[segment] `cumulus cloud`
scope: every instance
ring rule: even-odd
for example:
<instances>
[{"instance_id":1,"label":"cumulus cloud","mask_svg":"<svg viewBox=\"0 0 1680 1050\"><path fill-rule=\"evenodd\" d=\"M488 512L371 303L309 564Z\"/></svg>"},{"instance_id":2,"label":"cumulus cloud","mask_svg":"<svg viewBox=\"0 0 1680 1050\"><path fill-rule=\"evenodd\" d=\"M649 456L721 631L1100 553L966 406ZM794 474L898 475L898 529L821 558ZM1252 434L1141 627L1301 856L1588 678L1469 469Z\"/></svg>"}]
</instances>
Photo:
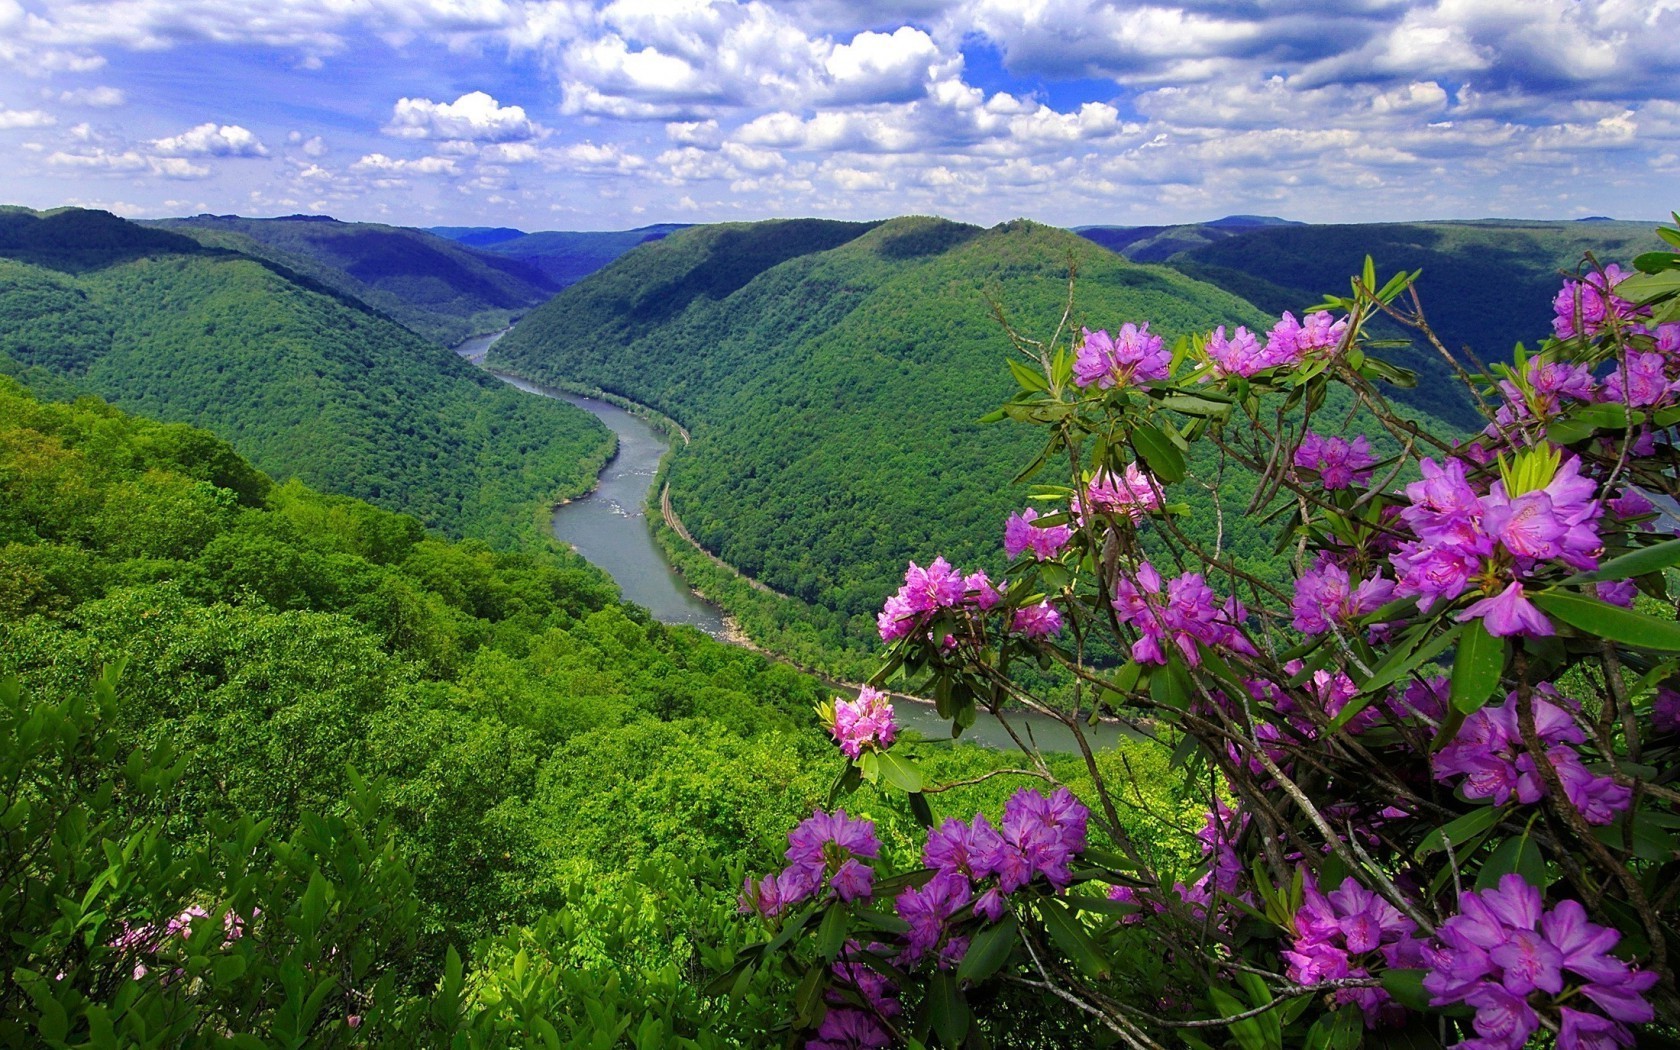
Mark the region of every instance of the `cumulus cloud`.
<instances>
[{"instance_id":1,"label":"cumulus cloud","mask_svg":"<svg viewBox=\"0 0 1680 1050\"><path fill-rule=\"evenodd\" d=\"M20 110L10 109L0 106L0 130L49 127L57 123L56 118L42 110Z\"/></svg>"},{"instance_id":2,"label":"cumulus cloud","mask_svg":"<svg viewBox=\"0 0 1680 1050\"><path fill-rule=\"evenodd\" d=\"M98 86L90 88L82 88L63 91L57 97L60 102L71 105L99 108L112 108L124 105L127 99L124 90L108 86Z\"/></svg>"},{"instance_id":3,"label":"cumulus cloud","mask_svg":"<svg viewBox=\"0 0 1680 1050\"><path fill-rule=\"evenodd\" d=\"M131 148L118 152L96 147L92 149L72 152L58 151L46 157L46 164L59 168L109 174L148 174L173 179L201 179L211 175L211 169L183 158L145 155Z\"/></svg>"},{"instance_id":4,"label":"cumulus cloud","mask_svg":"<svg viewBox=\"0 0 1680 1050\"><path fill-rule=\"evenodd\" d=\"M157 154L168 157L216 156L221 157L267 157L268 151L255 134L240 125L220 125L208 121L178 135L155 140L151 144Z\"/></svg>"},{"instance_id":5,"label":"cumulus cloud","mask_svg":"<svg viewBox=\"0 0 1680 1050\"><path fill-rule=\"evenodd\" d=\"M452 103L439 103L423 98L402 98L395 104L391 120L383 129L386 134L404 138L450 140L493 143L515 142L540 137L541 129L527 117L525 110L517 105L502 106L495 98L482 91L473 91L462 95Z\"/></svg>"},{"instance_id":6,"label":"cumulus cloud","mask_svg":"<svg viewBox=\"0 0 1680 1050\"><path fill-rule=\"evenodd\" d=\"M351 165L349 171L356 173L406 174L411 173L425 175L458 175L460 171L456 159L447 157L430 156L413 159L394 158L378 152L365 155Z\"/></svg>"}]
</instances>

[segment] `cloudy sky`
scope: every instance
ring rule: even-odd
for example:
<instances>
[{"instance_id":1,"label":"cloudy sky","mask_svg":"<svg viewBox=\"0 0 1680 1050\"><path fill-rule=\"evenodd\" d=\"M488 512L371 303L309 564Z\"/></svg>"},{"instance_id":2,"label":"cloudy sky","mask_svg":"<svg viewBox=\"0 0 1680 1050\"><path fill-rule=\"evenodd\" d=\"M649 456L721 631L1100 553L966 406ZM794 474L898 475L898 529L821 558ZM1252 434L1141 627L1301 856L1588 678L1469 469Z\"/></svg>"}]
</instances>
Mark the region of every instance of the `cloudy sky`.
<instances>
[{"instance_id":1,"label":"cloudy sky","mask_svg":"<svg viewBox=\"0 0 1680 1050\"><path fill-rule=\"evenodd\" d=\"M319 213L412 225L507 225L535 229L618 229L651 223L806 215L864 218L919 212L987 224L1022 215L1061 225L1182 222L1247 212L1318 221L1499 216L1664 218L1680 198L1680 0L773 0L0 0L0 202L46 207L75 203L131 215Z\"/></svg>"}]
</instances>

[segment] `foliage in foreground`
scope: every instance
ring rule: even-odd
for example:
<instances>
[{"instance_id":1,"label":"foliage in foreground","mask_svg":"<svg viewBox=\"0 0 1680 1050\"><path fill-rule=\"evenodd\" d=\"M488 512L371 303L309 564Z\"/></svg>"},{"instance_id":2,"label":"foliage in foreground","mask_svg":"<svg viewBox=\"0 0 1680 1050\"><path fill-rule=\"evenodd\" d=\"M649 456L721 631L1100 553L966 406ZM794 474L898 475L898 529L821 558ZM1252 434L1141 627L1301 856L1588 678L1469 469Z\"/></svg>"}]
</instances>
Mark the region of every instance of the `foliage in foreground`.
<instances>
[{"instance_id":1,"label":"foliage in foreground","mask_svg":"<svg viewBox=\"0 0 1680 1050\"><path fill-rule=\"evenodd\" d=\"M1010 566L998 581L938 559L911 567L877 620L892 653L877 682L900 676L932 693L957 729L1019 704L1057 715L1074 731L1103 713L1172 745L1182 791L1202 800L1201 861L1187 879L1116 819L1130 782L1101 773L1080 791L1041 768L1045 786L1018 790L995 817L936 819L926 800L932 781L898 745L891 703L874 690L820 711L847 759L828 801L789 833L785 867L746 882L742 901L766 921L766 939L734 971L783 973L798 983L788 1022L810 1047L1093 1045L1271 1048L1448 1045L1475 1050L1671 1045L1680 1017L1673 953L1680 880L1680 630L1669 572L1680 550L1649 497L1680 496L1680 252L1642 255L1636 276L1589 261L1555 298L1554 339L1473 374L1431 335L1404 272L1380 286L1369 260L1349 295L1259 333L1231 325L1169 347L1144 324L1015 340L1017 393L993 416L1035 425L1047 440L1028 475L1066 455L1067 482L1039 485L1003 534ZM1178 528L1175 494L1195 481L1197 444L1263 479L1246 513L1278 522L1291 577L1282 587ZM1365 326L1377 315L1417 327L1469 385L1488 421L1474 441L1450 444L1393 412L1382 389L1410 377L1371 354ZM908 864L884 855L875 825L834 805L868 782L901 789L927 828L922 852ZM1338 385L1394 440L1394 455L1324 431L1323 410ZM1068 707L1033 693L1020 669L1056 665L1079 683ZM1031 991L1052 1005L1029 1020L996 1009L1000 997Z\"/></svg>"}]
</instances>

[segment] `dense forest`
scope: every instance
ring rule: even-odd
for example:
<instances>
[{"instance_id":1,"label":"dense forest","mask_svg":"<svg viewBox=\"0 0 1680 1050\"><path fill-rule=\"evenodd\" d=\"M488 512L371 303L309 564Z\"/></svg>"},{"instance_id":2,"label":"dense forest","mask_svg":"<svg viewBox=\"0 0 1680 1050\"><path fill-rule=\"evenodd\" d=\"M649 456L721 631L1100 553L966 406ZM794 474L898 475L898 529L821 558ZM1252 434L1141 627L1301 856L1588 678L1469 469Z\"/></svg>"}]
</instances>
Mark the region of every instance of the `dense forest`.
<instances>
[{"instance_id":1,"label":"dense forest","mask_svg":"<svg viewBox=\"0 0 1680 1050\"><path fill-rule=\"evenodd\" d=\"M189 218L161 220L148 224L190 236L208 246L228 248L263 259L364 302L430 340L450 347L473 335L500 330L564 285L548 278L540 268L506 255L485 253L424 231L372 223L345 223L323 216L292 216L268 219L202 215Z\"/></svg>"},{"instance_id":2,"label":"dense forest","mask_svg":"<svg viewBox=\"0 0 1680 1050\"><path fill-rule=\"evenodd\" d=\"M1032 462L1035 440L1020 428L981 425L979 416L1011 394L1009 337L989 304L1001 305L1010 324L1027 337L1048 338L1066 305L1070 261L1077 270L1073 324L1108 329L1144 320L1170 341L1226 323L1264 331L1272 321L1241 298L1166 268L1133 264L1068 232L1025 222L984 230L936 219L903 218L870 228L771 222L696 228L631 253L540 308L492 350L495 364L537 379L591 384L652 406L689 426L694 440L668 468L673 508L700 545L791 600L760 592L666 543L681 566L765 643L815 665L852 673L878 642L874 615L911 558L924 563L938 553L959 564L1000 567L1003 522L1026 503L1026 488L996 485L995 464ZM1229 508L1246 505L1253 480L1205 473L1187 492L1186 530L1211 542L1221 523L1212 492ZM1223 542L1239 561L1261 570L1275 558L1265 529L1232 529ZM1338 392L1325 414L1336 417L1348 404Z\"/></svg>"},{"instance_id":3,"label":"dense forest","mask_svg":"<svg viewBox=\"0 0 1680 1050\"><path fill-rule=\"evenodd\" d=\"M430 231L487 254L524 262L539 270L558 288L567 287L603 267L634 247L658 240L687 226L681 224L657 224L624 231L547 231L530 233L506 228L438 227Z\"/></svg>"},{"instance_id":4,"label":"dense forest","mask_svg":"<svg viewBox=\"0 0 1680 1050\"><path fill-rule=\"evenodd\" d=\"M47 404L0 377L0 799L8 856L59 856L59 867L0 870L9 937L0 948L0 1041L13 1045L107 1030L206 1046L225 1025L269 1042L364 1040L402 1045L529 1045L554 1027L563 1044L611 1046L627 1030L636 1046L771 1045L789 990L764 973L733 996L704 990L738 947L763 935L733 914L743 868L773 864L784 832L828 790L834 752L809 715L823 688L786 667L619 604L601 573L565 553L501 553L476 540L451 543L427 535L416 519L267 477L207 432L130 416L93 399ZM159 951L117 934L193 907L248 915L247 936L216 946L201 928L192 982L124 977ZM899 796L857 796L892 855L908 855L916 823ZM920 757L930 774L960 779L1003 767L1003 757L978 749L923 745ZM1159 795L1129 818L1170 859L1181 848L1169 823L1185 801ZM1015 778L997 777L939 798L940 811L999 807ZM103 860L97 840L115 833L139 852ZM1165 762L1165 754L1138 744L1128 755L1138 769ZM1079 784L1084 765L1053 758L1057 773ZM53 895L82 909L66 921ZM32 979L62 972L49 991Z\"/></svg>"},{"instance_id":5,"label":"dense forest","mask_svg":"<svg viewBox=\"0 0 1680 1050\"><path fill-rule=\"evenodd\" d=\"M94 393L137 412L207 427L225 438L263 470L411 513L452 536L473 535L500 545L532 540L534 520L554 499L586 490L613 447L610 433L587 414L564 404L516 392L354 299L299 282L273 265L229 250L205 248L186 236L127 223L105 213L69 210L42 216L17 211L0 217L0 368L54 394Z\"/></svg>"}]
</instances>

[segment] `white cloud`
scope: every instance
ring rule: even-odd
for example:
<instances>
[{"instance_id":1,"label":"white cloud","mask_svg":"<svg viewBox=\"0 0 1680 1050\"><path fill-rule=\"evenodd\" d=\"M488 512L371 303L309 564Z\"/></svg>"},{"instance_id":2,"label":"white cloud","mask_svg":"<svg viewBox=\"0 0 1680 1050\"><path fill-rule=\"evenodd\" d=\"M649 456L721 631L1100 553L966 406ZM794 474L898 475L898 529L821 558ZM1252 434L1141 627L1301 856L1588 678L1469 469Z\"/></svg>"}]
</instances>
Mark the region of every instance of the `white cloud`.
<instances>
[{"instance_id":1,"label":"white cloud","mask_svg":"<svg viewBox=\"0 0 1680 1050\"><path fill-rule=\"evenodd\" d=\"M229 157L267 157L268 151L255 134L240 125L219 125L208 121L178 135L155 140L150 144L159 155L173 157L208 156Z\"/></svg>"},{"instance_id":2,"label":"white cloud","mask_svg":"<svg viewBox=\"0 0 1680 1050\"><path fill-rule=\"evenodd\" d=\"M112 108L124 105L127 100L126 93L120 89L108 86L97 86L90 88L82 88L63 91L58 96L58 101L66 104L98 108Z\"/></svg>"},{"instance_id":3,"label":"white cloud","mask_svg":"<svg viewBox=\"0 0 1680 1050\"><path fill-rule=\"evenodd\" d=\"M404 138L450 140L496 143L522 141L540 137L541 129L528 118L524 109L517 105L503 106L493 97L481 90L462 94L454 103L439 103L423 98L400 98L394 107L392 119L383 129L386 134Z\"/></svg>"},{"instance_id":4,"label":"white cloud","mask_svg":"<svg viewBox=\"0 0 1680 1050\"><path fill-rule=\"evenodd\" d=\"M210 168L190 162L184 158L151 156L129 149L118 152L97 148L76 152L57 151L46 157L46 163L54 167L112 174L148 174L173 179L197 179L209 177L212 173Z\"/></svg>"},{"instance_id":5,"label":"white cloud","mask_svg":"<svg viewBox=\"0 0 1680 1050\"><path fill-rule=\"evenodd\" d=\"M835 46L824 61L824 68L830 79L830 91L834 99L844 102L873 101L908 101L923 94L934 67L944 65L947 60L933 40L922 30L904 26L891 33L866 32L858 34L848 43Z\"/></svg>"},{"instance_id":6,"label":"white cloud","mask_svg":"<svg viewBox=\"0 0 1680 1050\"><path fill-rule=\"evenodd\" d=\"M0 106L0 130L23 128L39 128L52 126L57 123L56 118L42 110L20 110L10 109Z\"/></svg>"},{"instance_id":7,"label":"white cloud","mask_svg":"<svg viewBox=\"0 0 1680 1050\"><path fill-rule=\"evenodd\" d=\"M412 173L426 175L459 175L460 171L456 159L447 157L430 156L414 159L398 159L377 152L365 155L350 166L349 170L354 173Z\"/></svg>"}]
</instances>

